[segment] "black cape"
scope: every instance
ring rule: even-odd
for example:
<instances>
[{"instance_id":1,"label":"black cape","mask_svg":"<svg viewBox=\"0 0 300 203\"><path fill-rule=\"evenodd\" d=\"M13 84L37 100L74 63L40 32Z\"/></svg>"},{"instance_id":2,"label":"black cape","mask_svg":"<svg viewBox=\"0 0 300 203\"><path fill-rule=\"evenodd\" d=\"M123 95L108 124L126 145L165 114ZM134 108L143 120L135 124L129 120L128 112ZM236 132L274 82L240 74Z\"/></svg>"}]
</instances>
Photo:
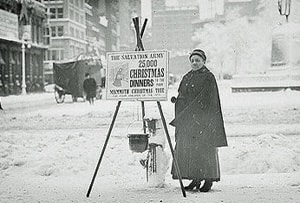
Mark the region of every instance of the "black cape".
<instances>
[{"instance_id":1,"label":"black cape","mask_svg":"<svg viewBox=\"0 0 300 203\"><path fill-rule=\"evenodd\" d=\"M224 127L224 123L221 108L218 89L214 75L204 66L200 70L194 71L192 70L183 77L178 90L179 93L175 105L175 118L169 123L179 129L182 129L187 135L184 136L192 137L194 141L202 145L207 145L213 147L222 147L228 145ZM177 133L174 137L182 136Z\"/></svg>"}]
</instances>

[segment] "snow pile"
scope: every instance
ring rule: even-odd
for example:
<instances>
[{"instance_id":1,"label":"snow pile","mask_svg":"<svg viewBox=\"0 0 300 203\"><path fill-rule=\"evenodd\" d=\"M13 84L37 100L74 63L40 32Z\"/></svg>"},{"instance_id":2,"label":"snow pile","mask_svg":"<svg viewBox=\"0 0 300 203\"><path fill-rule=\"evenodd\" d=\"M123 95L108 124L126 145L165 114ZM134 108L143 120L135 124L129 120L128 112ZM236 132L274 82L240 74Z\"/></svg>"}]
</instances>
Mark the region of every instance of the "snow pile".
<instances>
[{"instance_id":1,"label":"snow pile","mask_svg":"<svg viewBox=\"0 0 300 203\"><path fill-rule=\"evenodd\" d=\"M220 148L221 155L222 167L224 173L231 174L259 173L288 173L297 171L300 172L300 159L299 155L300 151L300 145L294 144L300 141L295 137L291 137L287 138L286 136L274 134L263 134L258 136L251 139L244 138L230 141L228 148ZM238 142L236 141L241 140Z\"/></svg>"},{"instance_id":2,"label":"snow pile","mask_svg":"<svg viewBox=\"0 0 300 203\"><path fill-rule=\"evenodd\" d=\"M156 161L155 166L156 170L155 172L151 172L151 169L148 179L148 185L151 187L164 187L165 185L165 179L166 177L169 164L170 157L168 157L166 153L163 149L162 147L156 147Z\"/></svg>"},{"instance_id":3,"label":"snow pile","mask_svg":"<svg viewBox=\"0 0 300 203\"><path fill-rule=\"evenodd\" d=\"M150 173L149 178L148 185L154 187L164 187L165 183L165 179L167 172L169 168L170 158L166 152L166 148L165 147L166 141L164 133L163 125L161 119L152 117L151 120L149 117L149 122L155 122L155 131L152 135L149 140L149 143L153 143L158 145L155 149L155 158L154 165L155 163L154 169L155 169L153 173Z\"/></svg>"}]
</instances>

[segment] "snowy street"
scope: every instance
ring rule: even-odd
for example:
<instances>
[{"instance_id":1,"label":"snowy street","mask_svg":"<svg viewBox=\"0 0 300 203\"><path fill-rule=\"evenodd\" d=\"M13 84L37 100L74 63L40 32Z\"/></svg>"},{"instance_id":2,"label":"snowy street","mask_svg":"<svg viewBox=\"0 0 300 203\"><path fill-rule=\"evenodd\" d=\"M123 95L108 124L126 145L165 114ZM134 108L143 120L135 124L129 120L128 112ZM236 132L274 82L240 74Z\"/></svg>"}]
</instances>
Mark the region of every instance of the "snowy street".
<instances>
[{"instance_id":1,"label":"snowy street","mask_svg":"<svg viewBox=\"0 0 300 203\"><path fill-rule=\"evenodd\" d=\"M146 153L133 153L129 150L127 134L129 125L141 115L141 107L140 102L122 102L111 136L89 198L85 197L104 143L116 106L116 101L97 100L93 106L81 101L73 103L68 95L64 104L56 104L53 93L46 93L23 96L10 96L1 98L4 111L0 111L0 202L123 202L181 202L294 202L300 201L300 92L287 90L278 92L231 93L228 82L221 82L219 86L225 124L229 145L228 147L219 149L221 169L221 181L213 184L212 191L207 193L193 192L187 192L187 197L183 198L178 180L172 180L169 167L166 177L165 185L161 188L150 187L146 182L145 171L139 162L140 158L145 158ZM166 122L170 122L174 115L174 107L170 100L161 102ZM155 102L145 102L146 115L160 116ZM176 87L171 87L168 97L176 96ZM168 130L174 143L174 128L168 125ZM165 149L169 157L169 166L171 166L171 154L168 144ZM184 179L184 186L189 182Z\"/></svg>"}]
</instances>

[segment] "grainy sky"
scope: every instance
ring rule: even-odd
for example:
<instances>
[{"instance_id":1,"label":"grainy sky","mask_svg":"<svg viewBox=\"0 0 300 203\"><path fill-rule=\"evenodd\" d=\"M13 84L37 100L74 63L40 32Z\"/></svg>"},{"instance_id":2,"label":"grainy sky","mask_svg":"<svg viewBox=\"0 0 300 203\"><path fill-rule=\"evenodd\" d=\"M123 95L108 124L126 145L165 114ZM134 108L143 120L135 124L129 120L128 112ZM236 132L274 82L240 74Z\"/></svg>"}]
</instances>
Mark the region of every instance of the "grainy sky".
<instances>
[{"instance_id":1,"label":"grainy sky","mask_svg":"<svg viewBox=\"0 0 300 203\"><path fill-rule=\"evenodd\" d=\"M148 18L151 26L151 1L149 0L141 0L142 4L142 17L144 18ZM177 0L166 0L166 5L169 6L176 6L177 4Z\"/></svg>"}]
</instances>

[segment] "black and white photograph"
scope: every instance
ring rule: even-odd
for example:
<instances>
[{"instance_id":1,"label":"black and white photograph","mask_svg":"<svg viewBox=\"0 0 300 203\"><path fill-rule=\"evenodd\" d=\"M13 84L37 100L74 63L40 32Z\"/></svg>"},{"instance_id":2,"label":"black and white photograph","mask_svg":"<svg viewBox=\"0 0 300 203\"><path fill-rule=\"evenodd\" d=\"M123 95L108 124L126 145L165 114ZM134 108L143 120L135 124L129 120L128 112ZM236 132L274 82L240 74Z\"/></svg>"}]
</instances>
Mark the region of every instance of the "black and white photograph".
<instances>
[{"instance_id":1,"label":"black and white photograph","mask_svg":"<svg viewBox=\"0 0 300 203\"><path fill-rule=\"evenodd\" d=\"M194 203L198 202L217 203L297 203L300 199L300 0L0 0L0 203Z\"/></svg>"}]
</instances>

